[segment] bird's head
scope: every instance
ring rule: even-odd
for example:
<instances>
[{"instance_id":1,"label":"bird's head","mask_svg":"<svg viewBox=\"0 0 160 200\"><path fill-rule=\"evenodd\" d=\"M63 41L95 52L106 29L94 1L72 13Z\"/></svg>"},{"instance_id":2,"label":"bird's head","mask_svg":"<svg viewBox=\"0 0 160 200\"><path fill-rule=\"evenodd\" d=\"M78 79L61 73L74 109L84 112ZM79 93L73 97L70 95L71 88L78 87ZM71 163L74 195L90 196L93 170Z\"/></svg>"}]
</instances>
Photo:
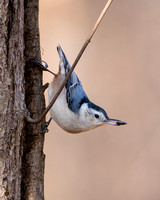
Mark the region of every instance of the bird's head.
<instances>
[{"instance_id":1,"label":"bird's head","mask_svg":"<svg viewBox=\"0 0 160 200\"><path fill-rule=\"evenodd\" d=\"M107 112L106 114L105 110L100 107L96 105L91 102L88 102L83 104L80 109L79 116L83 122L84 126L89 130L105 124L109 124L111 125L118 126L128 124L124 122L116 119L112 119L108 117Z\"/></svg>"}]
</instances>

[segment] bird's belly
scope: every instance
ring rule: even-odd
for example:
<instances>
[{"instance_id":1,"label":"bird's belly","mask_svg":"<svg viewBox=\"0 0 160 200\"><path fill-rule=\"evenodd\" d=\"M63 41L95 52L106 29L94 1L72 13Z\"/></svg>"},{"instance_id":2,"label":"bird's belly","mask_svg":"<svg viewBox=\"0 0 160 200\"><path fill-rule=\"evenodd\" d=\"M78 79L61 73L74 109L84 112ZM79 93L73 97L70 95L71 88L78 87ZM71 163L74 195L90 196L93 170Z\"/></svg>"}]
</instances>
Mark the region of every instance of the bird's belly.
<instances>
[{"instance_id":1,"label":"bird's belly","mask_svg":"<svg viewBox=\"0 0 160 200\"><path fill-rule=\"evenodd\" d=\"M68 106L66 99L66 92L65 88L64 88L55 102L50 110L50 112L51 116L56 123L63 129L68 132L73 133L78 133L84 131L81 124L79 120L78 114L76 114L69 109ZM50 102L55 94L54 93L52 85L50 85L48 92L49 102Z\"/></svg>"}]
</instances>

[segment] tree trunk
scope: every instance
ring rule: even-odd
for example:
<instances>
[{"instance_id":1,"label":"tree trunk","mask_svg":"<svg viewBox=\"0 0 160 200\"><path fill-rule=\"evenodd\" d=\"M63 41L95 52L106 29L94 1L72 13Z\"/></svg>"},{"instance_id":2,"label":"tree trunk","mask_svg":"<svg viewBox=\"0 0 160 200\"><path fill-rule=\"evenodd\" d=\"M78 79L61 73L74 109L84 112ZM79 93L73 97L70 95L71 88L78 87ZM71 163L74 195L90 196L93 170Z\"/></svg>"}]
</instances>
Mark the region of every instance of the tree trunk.
<instances>
[{"instance_id":1,"label":"tree trunk","mask_svg":"<svg viewBox=\"0 0 160 200\"><path fill-rule=\"evenodd\" d=\"M38 27L38 0L1 0L0 3L0 200L12 199L16 200L25 199L39 200L44 199L44 156L43 151L44 135L43 130L45 126L45 122L44 120L37 125L26 123L23 113L28 109L33 118L37 117L45 108L45 103L42 85L42 72L31 62L35 59L40 60L39 28Z\"/></svg>"}]
</instances>

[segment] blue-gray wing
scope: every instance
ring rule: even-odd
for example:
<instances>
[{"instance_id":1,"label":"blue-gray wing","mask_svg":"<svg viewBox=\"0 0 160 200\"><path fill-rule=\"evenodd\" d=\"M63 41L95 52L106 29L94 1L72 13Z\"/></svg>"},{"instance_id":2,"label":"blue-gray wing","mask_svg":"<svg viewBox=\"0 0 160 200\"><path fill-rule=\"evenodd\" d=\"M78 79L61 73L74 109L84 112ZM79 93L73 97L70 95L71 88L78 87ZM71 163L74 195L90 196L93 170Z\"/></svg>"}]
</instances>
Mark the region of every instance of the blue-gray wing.
<instances>
[{"instance_id":1,"label":"blue-gray wing","mask_svg":"<svg viewBox=\"0 0 160 200\"><path fill-rule=\"evenodd\" d=\"M69 79L66 84L66 98L68 105L69 109L70 109L74 112L78 112L80 107L84 102L88 102L89 101L88 98L83 89L81 83L78 78L75 72L73 71ZM60 67L64 67L65 71L65 73L66 77L71 67L60 45L58 45L57 48L60 57L60 61L64 62L63 63Z\"/></svg>"},{"instance_id":2,"label":"blue-gray wing","mask_svg":"<svg viewBox=\"0 0 160 200\"><path fill-rule=\"evenodd\" d=\"M80 81L75 83L74 83L68 87L68 85L66 89L67 89L67 93L66 95L68 106L72 111L76 113L77 112L78 112L82 104L89 101L89 100L86 94L83 89L81 84Z\"/></svg>"},{"instance_id":3,"label":"blue-gray wing","mask_svg":"<svg viewBox=\"0 0 160 200\"><path fill-rule=\"evenodd\" d=\"M67 89L66 96L66 97L69 109L71 109L74 113L78 112L82 104L86 102L89 102L89 100L86 94L83 89L82 85L75 72L73 71L66 85L66 91ZM66 58L66 62L65 69L66 75L67 75L71 67L69 63Z\"/></svg>"}]
</instances>

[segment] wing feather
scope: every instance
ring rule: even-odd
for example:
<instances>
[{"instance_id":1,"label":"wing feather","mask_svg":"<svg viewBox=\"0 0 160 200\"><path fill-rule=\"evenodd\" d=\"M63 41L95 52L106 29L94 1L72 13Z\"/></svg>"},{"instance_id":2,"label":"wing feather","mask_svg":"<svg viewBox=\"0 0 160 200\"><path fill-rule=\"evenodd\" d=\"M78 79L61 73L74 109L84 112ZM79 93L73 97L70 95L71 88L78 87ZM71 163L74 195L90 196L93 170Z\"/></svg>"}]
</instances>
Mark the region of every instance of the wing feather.
<instances>
[{"instance_id":1,"label":"wing feather","mask_svg":"<svg viewBox=\"0 0 160 200\"><path fill-rule=\"evenodd\" d=\"M66 84L66 98L68 105L69 109L76 113L77 112L78 112L80 107L84 102L88 102L89 100L86 94L83 89L82 85L75 72L73 71L69 79ZM65 75L66 77L71 67L60 45L59 44L57 48L60 58L60 63L61 71L65 70Z\"/></svg>"}]
</instances>

